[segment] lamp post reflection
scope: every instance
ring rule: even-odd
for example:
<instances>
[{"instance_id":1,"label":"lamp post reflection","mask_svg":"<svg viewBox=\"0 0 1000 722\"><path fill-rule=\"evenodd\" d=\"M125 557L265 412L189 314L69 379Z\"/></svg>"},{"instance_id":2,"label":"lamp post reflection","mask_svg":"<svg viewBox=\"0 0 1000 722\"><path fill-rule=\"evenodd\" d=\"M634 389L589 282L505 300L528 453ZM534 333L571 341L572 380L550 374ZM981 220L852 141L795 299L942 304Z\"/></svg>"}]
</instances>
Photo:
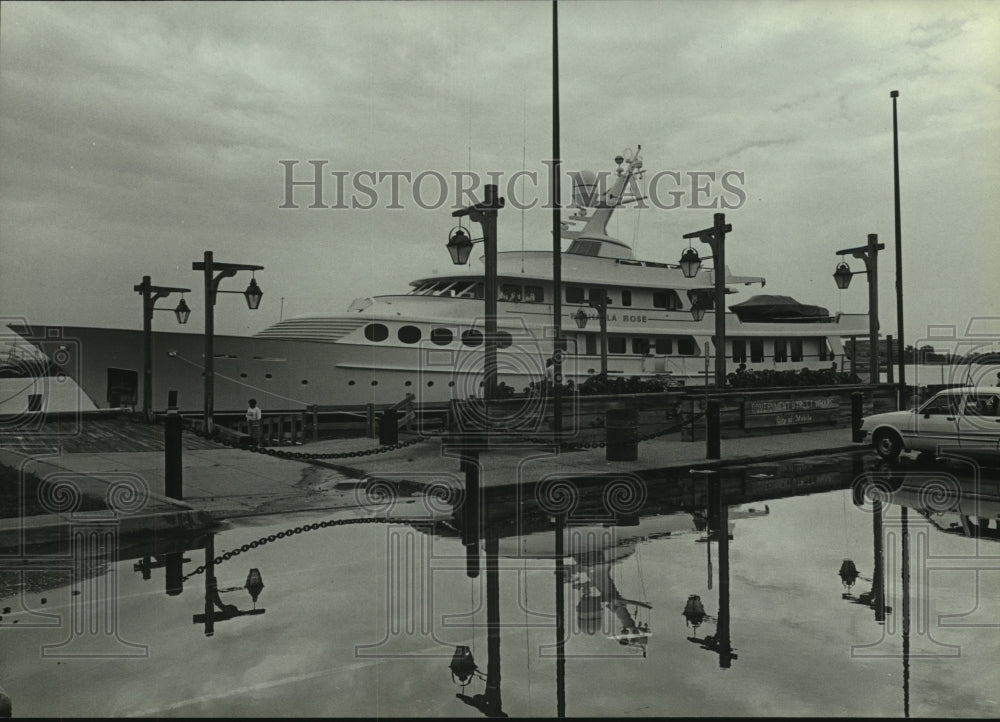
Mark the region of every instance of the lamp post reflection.
<instances>
[{"instance_id":1,"label":"lamp post reflection","mask_svg":"<svg viewBox=\"0 0 1000 722\"><path fill-rule=\"evenodd\" d=\"M497 718L509 717L502 709L501 690L500 622L499 601L499 537L487 528L485 543L486 558L487 630L487 668L484 693L471 696L456 692L456 698L482 712L486 717Z\"/></svg>"},{"instance_id":2,"label":"lamp post reflection","mask_svg":"<svg viewBox=\"0 0 1000 722\"><path fill-rule=\"evenodd\" d=\"M721 489L721 481L718 474L712 474L708 480L708 540L716 539L719 545L718 554L718 563L719 611L716 620L716 634L699 638L695 636L687 638L692 642L700 644L702 648L716 652L719 656L719 668L730 668L732 661L738 659L731 642L730 614L729 507L723 501ZM700 598L696 595L690 595L683 614L695 630L704 621L711 619L704 611Z\"/></svg>"},{"instance_id":3,"label":"lamp post reflection","mask_svg":"<svg viewBox=\"0 0 1000 722\"><path fill-rule=\"evenodd\" d=\"M565 577L564 560L565 553L564 542L565 518L557 514L555 521L555 576L556 610L557 620L556 639L557 717L564 718L566 714L565 675L565 639L566 635L565 618L565 600L564 581Z\"/></svg>"},{"instance_id":4,"label":"lamp post reflection","mask_svg":"<svg viewBox=\"0 0 1000 722\"><path fill-rule=\"evenodd\" d=\"M205 584L204 613L193 615L193 624L204 624L206 637L214 636L214 623L224 621L241 616L265 614L265 609L240 610L235 605L223 603L219 593L245 588L249 591L255 604L263 584L260 578L259 570L251 570L245 586L228 588L220 590L215 574L214 549L214 534L207 542L205 548Z\"/></svg>"}]
</instances>

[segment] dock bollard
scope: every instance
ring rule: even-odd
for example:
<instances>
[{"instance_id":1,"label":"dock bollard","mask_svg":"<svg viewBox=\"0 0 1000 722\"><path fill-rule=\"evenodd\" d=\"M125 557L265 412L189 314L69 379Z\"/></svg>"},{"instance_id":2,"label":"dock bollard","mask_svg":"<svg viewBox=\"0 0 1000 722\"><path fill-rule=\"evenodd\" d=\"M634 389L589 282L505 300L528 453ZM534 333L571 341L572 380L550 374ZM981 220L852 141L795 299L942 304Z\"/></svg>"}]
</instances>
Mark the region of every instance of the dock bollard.
<instances>
[{"instance_id":1,"label":"dock bollard","mask_svg":"<svg viewBox=\"0 0 1000 722\"><path fill-rule=\"evenodd\" d=\"M398 424L399 412L394 409L387 409L382 412L382 416L378 434L379 442L381 446L396 444L398 441Z\"/></svg>"},{"instance_id":2,"label":"dock bollard","mask_svg":"<svg viewBox=\"0 0 1000 722\"><path fill-rule=\"evenodd\" d=\"M164 566L165 570L165 591L168 596L175 596L180 595L183 591L183 572L184 552L169 552L165 554Z\"/></svg>"},{"instance_id":3,"label":"dock bollard","mask_svg":"<svg viewBox=\"0 0 1000 722\"><path fill-rule=\"evenodd\" d=\"M863 437L861 433L861 421L863 414L863 400L864 396L862 392L853 392L851 395L851 417L852 441L856 443L863 441Z\"/></svg>"},{"instance_id":4,"label":"dock bollard","mask_svg":"<svg viewBox=\"0 0 1000 722\"><path fill-rule=\"evenodd\" d=\"M706 457L709 459L721 459L721 402L717 400L710 400L707 402L706 417Z\"/></svg>"},{"instance_id":5,"label":"dock bollard","mask_svg":"<svg viewBox=\"0 0 1000 722\"><path fill-rule=\"evenodd\" d=\"M606 461L635 461L638 457L638 412L633 409L611 409L606 412L605 426L606 430Z\"/></svg>"},{"instance_id":6,"label":"dock bollard","mask_svg":"<svg viewBox=\"0 0 1000 722\"><path fill-rule=\"evenodd\" d=\"M170 498L183 500L183 469L182 420L177 407L177 391L171 389L168 396L168 409L164 426L165 474L165 495Z\"/></svg>"}]
</instances>

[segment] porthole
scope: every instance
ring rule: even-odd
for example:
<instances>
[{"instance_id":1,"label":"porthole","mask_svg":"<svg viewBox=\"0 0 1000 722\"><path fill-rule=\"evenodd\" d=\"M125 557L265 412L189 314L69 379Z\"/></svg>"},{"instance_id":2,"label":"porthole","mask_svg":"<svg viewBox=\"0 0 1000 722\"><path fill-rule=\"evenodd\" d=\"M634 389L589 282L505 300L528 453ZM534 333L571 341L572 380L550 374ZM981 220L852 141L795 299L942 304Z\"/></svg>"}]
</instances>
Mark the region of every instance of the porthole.
<instances>
[{"instance_id":1,"label":"porthole","mask_svg":"<svg viewBox=\"0 0 1000 722\"><path fill-rule=\"evenodd\" d=\"M472 347L477 347L481 345L484 337L480 331L473 329L468 329L462 333L461 338L464 345Z\"/></svg>"},{"instance_id":2,"label":"porthole","mask_svg":"<svg viewBox=\"0 0 1000 722\"><path fill-rule=\"evenodd\" d=\"M380 342L386 340L388 336L388 330L386 326L380 323L373 323L365 326L364 333L367 340L374 342Z\"/></svg>"},{"instance_id":3,"label":"porthole","mask_svg":"<svg viewBox=\"0 0 1000 722\"><path fill-rule=\"evenodd\" d=\"M408 380L406 382L405 380L404 386L408 387L412 386L412 381Z\"/></svg>"},{"instance_id":4,"label":"porthole","mask_svg":"<svg viewBox=\"0 0 1000 722\"><path fill-rule=\"evenodd\" d=\"M348 383L349 386L351 386L355 385L356 382L353 380L349 380Z\"/></svg>"},{"instance_id":5,"label":"porthole","mask_svg":"<svg viewBox=\"0 0 1000 722\"><path fill-rule=\"evenodd\" d=\"M265 379L270 379L272 378L272 374L268 373L266 374L265 375Z\"/></svg>"},{"instance_id":6,"label":"porthole","mask_svg":"<svg viewBox=\"0 0 1000 722\"><path fill-rule=\"evenodd\" d=\"M432 381L428 381L427 384L428 387L432 387L434 386L434 382Z\"/></svg>"},{"instance_id":7,"label":"porthole","mask_svg":"<svg viewBox=\"0 0 1000 722\"><path fill-rule=\"evenodd\" d=\"M421 338L421 332L419 328L411 325L407 325L399 328L397 335L400 341L407 344L413 344L419 342Z\"/></svg>"},{"instance_id":8,"label":"porthole","mask_svg":"<svg viewBox=\"0 0 1000 722\"><path fill-rule=\"evenodd\" d=\"M449 328L438 327L431 330L431 340L434 344L442 346L450 344L454 338L454 334Z\"/></svg>"},{"instance_id":9,"label":"porthole","mask_svg":"<svg viewBox=\"0 0 1000 722\"><path fill-rule=\"evenodd\" d=\"M301 379L301 383L302 385L306 385L309 383L308 380L303 379L302 381Z\"/></svg>"},{"instance_id":10,"label":"porthole","mask_svg":"<svg viewBox=\"0 0 1000 722\"><path fill-rule=\"evenodd\" d=\"M245 373L240 373L240 378L247 378L247 374Z\"/></svg>"},{"instance_id":11,"label":"porthole","mask_svg":"<svg viewBox=\"0 0 1000 722\"><path fill-rule=\"evenodd\" d=\"M496 331L496 345L498 349L504 349L509 347L513 344L513 339L510 333L500 330Z\"/></svg>"},{"instance_id":12,"label":"porthole","mask_svg":"<svg viewBox=\"0 0 1000 722\"><path fill-rule=\"evenodd\" d=\"M376 386L378 385L378 381L377 380L373 380L372 382L371 380L371 386Z\"/></svg>"}]
</instances>

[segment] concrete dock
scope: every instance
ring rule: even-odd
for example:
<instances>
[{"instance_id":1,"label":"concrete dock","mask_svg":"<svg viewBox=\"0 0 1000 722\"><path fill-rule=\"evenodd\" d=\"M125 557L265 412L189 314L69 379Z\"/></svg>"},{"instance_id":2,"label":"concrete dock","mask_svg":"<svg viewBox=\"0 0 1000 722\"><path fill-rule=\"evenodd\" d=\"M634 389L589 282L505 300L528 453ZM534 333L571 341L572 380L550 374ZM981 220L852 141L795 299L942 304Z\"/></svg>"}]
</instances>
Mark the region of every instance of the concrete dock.
<instances>
[{"instance_id":1,"label":"concrete dock","mask_svg":"<svg viewBox=\"0 0 1000 722\"><path fill-rule=\"evenodd\" d=\"M27 472L41 479L71 485L87 498L107 500L114 508L106 512L81 512L62 508L48 515L0 518L0 550L57 541L69 523L110 515L118 520L121 534L160 533L207 528L231 518L296 511L363 507L367 500L365 492L374 482L413 489L435 485L453 486L463 484L456 446L435 437L382 453L317 459L288 458L220 445L184 431L183 501L165 497L163 428L120 417L84 422L80 432L69 437L0 435L0 464ZM551 445L516 442L480 453L481 483L484 488L555 478L590 477L624 474L649 481L686 471L864 449L851 441L850 428L830 429L722 440L720 460L707 460L705 441L681 441L678 433L640 442L636 461L607 461L604 447L559 452ZM377 439L346 438L272 448L272 453L321 455L342 454L378 449ZM400 434L400 442L416 440L414 436Z\"/></svg>"}]
</instances>

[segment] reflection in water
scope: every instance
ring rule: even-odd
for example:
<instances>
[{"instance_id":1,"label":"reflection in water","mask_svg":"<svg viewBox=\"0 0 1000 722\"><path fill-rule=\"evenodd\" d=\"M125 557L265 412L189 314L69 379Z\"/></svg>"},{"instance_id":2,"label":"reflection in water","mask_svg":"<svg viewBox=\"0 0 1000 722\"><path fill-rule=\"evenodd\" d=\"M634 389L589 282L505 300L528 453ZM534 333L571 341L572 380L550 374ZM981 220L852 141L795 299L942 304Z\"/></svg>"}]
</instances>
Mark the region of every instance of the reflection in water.
<instances>
[{"instance_id":1,"label":"reflection in water","mask_svg":"<svg viewBox=\"0 0 1000 722\"><path fill-rule=\"evenodd\" d=\"M705 612L700 597L696 595L690 595L684 609L684 615L687 623L694 627L695 635L687 638L688 640L718 654L720 668L730 668L733 660L738 659L731 644L730 613L730 581L729 542L733 537L729 520L729 506L723 502L720 477L713 473L707 480L708 516L708 537L706 541L710 545L713 539L718 541L719 547L718 551L719 567L718 573L719 601L719 612L716 621L716 634L704 636L700 638L696 636L698 626L705 621L711 619Z\"/></svg>"},{"instance_id":2,"label":"reflection in water","mask_svg":"<svg viewBox=\"0 0 1000 722\"><path fill-rule=\"evenodd\" d=\"M881 462L863 478L865 483L858 485L854 497L859 507L867 496L872 499L875 558L875 579L884 579L883 510L886 503L898 506L898 518L894 520L899 524L901 600L902 604L901 643L903 717L910 717L911 597L910 523L909 512L912 508L933 528L943 533L993 541L1000 540L1000 495L997 484L1000 474L996 469L984 468L968 459L957 458L943 461L903 459L895 462ZM930 572L925 559L920 573L926 575ZM932 642L932 637L924 630L925 641ZM937 656L954 656L939 652ZM878 589L873 587L873 598ZM918 656L933 656L925 653Z\"/></svg>"},{"instance_id":3,"label":"reflection in water","mask_svg":"<svg viewBox=\"0 0 1000 722\"><path fill-rule=\"evenodd\" d=\"M214 533L205 544L205 555L204 614L193 614L192 621L196 624L204 624L206 637L214 636L214 622L226 621L237 617L251 615L263 615L266 609L256 609L256 600L263 586L258 569L252 569L244 586L237 586L220 589L215 574L214 545ZM223 603L220 593L236 591L242 589L249 591L255 607L249 610L240 610L236 605Z\"/></svg>"},{"instance_id":4,"label":"reflection in water","mask_svg":"<svg viewBox=\"0 0 1000 722\"><path fill-rule=\"evenodd\" d=\"M738 657L732 638L753 652L736 669L766 657L757 630L748 629L739 613L754 591L731 581L735 561L737 582L753 572L752 556L730 558L733 519L766 517L770 510L763 501L833 489L850 490L835 498L839 517L841 499L850 499L871 515L870 535L866 517L863 530L864 551L842 560L839 553L822 569L835 589L832 572L837 571L844 588L843 599L870 608L872 612L851 607L831 596L843 615L855 611L873 629L871 613L895 647L879 649L899 675L900 640L902 644L902 714L910 716L910 527L925 520L942 534L995 539L1000 500L985 493L977 479L950 467L908 464L867 470L843 461L837 469L817 463L800 467L793 473L758 467L690 478L651 488L644 507L625 513L608 512L603 490L580 488L576 508L557 514L528 499L492 489L474 504L484 517L467 506L455 508L451 518L432 527L435 534L463 540L471 577L479 573L481 543L485 552L486 650L459 647L456 656L434 661L440 675L451 658L450 672L462 690L449 689L445 696L454 710L476 711L488 717L507 717L501 694L501 630L500 583L500 557L552 559L555 587L545 587L549 611L555 597L555 642L555 714L567 716L567 674L582 675L589 665L566 658L598 650L596 656L649 656L644 677L665 649L685 647L713 668L716 662L686 642L717 655L719 669L729 669ZM640 547L653 539L662 544L706 543L709 588L717 587L717 601L703 591L705 554L685 557L696 565L671 605L662 605L670 573L658 575L661 587L651 584L648 598L642 578ZM213 536L193 548L204 551L204 611L192 617L212 637L215 623L239 616L265 613L263 609L241 611L226 594L240 590L255 602L265 584L258 568L252 569L243 586L224 587L236 579L217 580ZM182 592L184 551L172 550L138 562L134 569L149 580L152 570L163 569L166 594L173 596ZM522 681L525 671L510 667L515 638L506 636L507 704L512 714L520 713L511 680ZM573 620L584 633L598 634L605 622L614 625L593 641L574 639ZM902 589L900 627L893 627L892 607ZM736 617L731 613L732 594L737 595ZM590 710L574 697L569 706ZM873 483L850 485L856 476ZM915 642L922 633L914 627Z\"/></svg>"}]
</instances>

